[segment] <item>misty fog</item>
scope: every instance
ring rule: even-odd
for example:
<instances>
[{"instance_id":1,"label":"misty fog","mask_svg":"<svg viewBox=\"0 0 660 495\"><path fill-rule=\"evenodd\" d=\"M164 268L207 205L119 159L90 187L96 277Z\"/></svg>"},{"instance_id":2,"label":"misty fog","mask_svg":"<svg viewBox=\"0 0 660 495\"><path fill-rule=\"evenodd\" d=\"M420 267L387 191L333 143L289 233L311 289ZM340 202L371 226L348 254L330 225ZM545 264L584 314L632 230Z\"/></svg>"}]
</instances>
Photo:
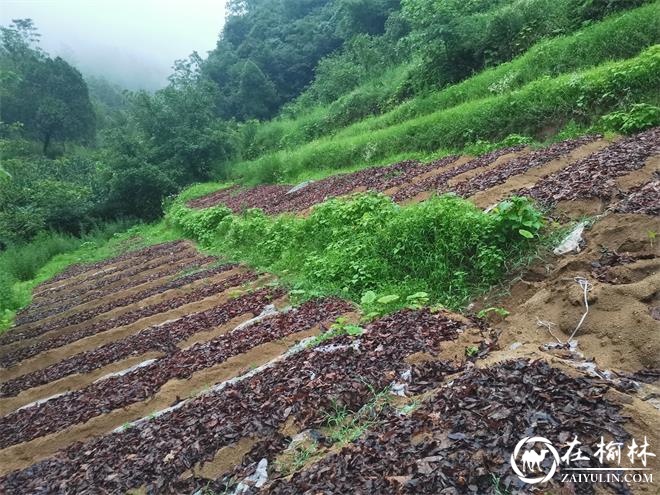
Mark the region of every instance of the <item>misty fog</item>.
<instances>
[{"instance_id":1,"label":"misty fog","mask_svg":"<svg viewBox=\"0 0 660 495\"><path fill-rule=\"evenodd\" d=\"M59 55L74 65L85 75L101 76L125 88L155 90L165 85L174 60L187 57L192 51L198 51L202 55L214 48L224 20L225 0L3 0L0 6L0 25L7 25L15 18L32 18L41 35L40 46L52 55Z\"/></svg>"}]
</instances>

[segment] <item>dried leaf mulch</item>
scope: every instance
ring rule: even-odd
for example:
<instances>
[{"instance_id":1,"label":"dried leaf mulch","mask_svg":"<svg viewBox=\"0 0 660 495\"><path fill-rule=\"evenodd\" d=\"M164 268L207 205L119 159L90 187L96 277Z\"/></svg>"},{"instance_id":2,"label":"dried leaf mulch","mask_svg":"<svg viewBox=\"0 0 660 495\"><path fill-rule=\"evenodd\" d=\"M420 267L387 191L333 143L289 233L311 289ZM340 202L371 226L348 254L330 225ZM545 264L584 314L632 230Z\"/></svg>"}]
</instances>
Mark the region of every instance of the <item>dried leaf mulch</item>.
<instances>
[{"instance_id":1,"label":"dried leaf mulch","mask_svg":"<svg viewBox=\"0 0 660 495\"><path fill-rule=\"evenodd\" d=\"M157 253L151 258L147 258L111 271L110 275L107 273L100 275L92 275L72 285L65 285L34 296L32 304L36 306L44 306L67 300L69 297L73 297L88 293L87 291L100 289L150 269L155 268L167 263L169 259L179 260L194 255L194 250L187 245L182 245L174 251L170 253Z\"/></svg>"},{"instance_id":2,"label":"dried leaf mulch","mask_svg":"<svg viewBox=\"0 0 660 495\"><path fill-rule=\"evenodd\" d=\"M430 165L414 160L406 160L383 167L371 167L351 173L334 175L312 183L293 193L285 195L279 203L273 205L265 210L267 213L274 214L286 212L296 212L305 210L330 198L346 195L359 188L371 191L380 192L409 183L416 177L432 169ZM449 157L444 161L454 161L456 157Z\"/></svg>"},{"instance_id":3,"label":"dried leaf mulch","mask_svg":"<svg viewBox=\"0 0 660 495\"><path fill-rule=\"evenodd\" d=\"M529 195L543 204L551 206L560 201L567 200L586 199L595 197L608 200L614 197L617 192L615 179L643 167L647 159L651 156L660 154L660 126L620 140L589 156L537 182L532 188L522 190L517 193Z\"/></svg>"},{"instance_id":4,"label":"dried leaf mulch","mask_svg":"<svg viewBox=\"0 0 660 495\"><path fill-rule=\"evenodd\" d=\"M96 416L148 399L157 393L164 384L173 379L187 379L195 372L224 362L229 358L243 353L255 347L310 328L324 321L330 321L352 309L352 305L337 299L310 301L287 313L275 315L259 322L177 352L123 375L109 378L37 405L19 410L0 418L0 430L4 432L0 440L0 449L55 432L79 423L83 423Z\"/></svg>"},{"instance_id":5,"label":"dried leaf mulch","mask_svg":"<svg viewBox=\"0 0 660 495\"><path fill-rule=\"evenodd\" d=\"M451 191L463 197L467 197L496 186L507 181L510 177L521 174L533 168L541 167L551 161L567 155L579 147L594 141L603 136L591 135L559 142L542 149L533 151L526 155L509 160L481 174L461 182L452 187Z\"/></svg>"},{"instance_id":6,"label":"dried leaf mulch","mask_svg":"<svg viewBox=\"0 0 660 495\"><path fill-rule=\"evenodd\" d=\"M159 351L169 355L179 351L177 344L200 332L228 323L231 319L249 313L258 314L274 299L283 295L283 290L264 288L235 298L204 311L190 314L165 324L148 327L135 334L88 351L77 354L50 366L18 377L0 384L0 397L15 396L22 391L54 381L76 373L88 373L94 370L129 357L143 354L150 351Z\"/></svg>"},{"instance_id":7,"label":"dried leaf mulch","mask_svg":"<svg viewBox=\"0 0 660 495\"><path fill-rule=\"evenodd\" d=\"M69 267L57 275L37 285L35 290L80 274L89 271L97 271L107 266L118 263L130 260L137 261L140 259L149 259L159 253L177 250L183 248L189 244L185 241L174 241L153 245L140 249L127 252L119 256L93 263L82 263L70 265Z\"/></svg>"},{"instance_id":8,"label":"dried leaf mulch","mask_svg":"<svg viewBox=\"0 0 660 495\"><path fill-rule=\"evenodd\" d=\"M101 284L80 292L68 294L57 301L49 301L36 306L28 307L16 320L17 325L32 323L68 310L74 307L141 284L153 280L178 273L182 270L194 269L214 261L212 257L199 256L191 253L181 252L180 256L168 257L165 261L161 258L158 265L163 268L154 272L150 272L148 267L144 267L134 275L123 274L119 284ZM139 275L146 271L144 277Z\"/></svg>"},{"instance_id":9,"label":"dried leaf mulch","mask_svg":"<svg viewBox=\"0 0 660 495\"><path fill-rule=\"evenodd\" d=\"M614 211L621 213L631 213L651 215L656 216L660 215L660 172L657 172L655 178L645 183L630 190L621 201L615 206Z\"/></svg>"},{"instance_id":10,"label":"dried leaf mulch","mask_svg":"<svg viewBox=\"0 0 660 495\"><path fill-rule=\"evenodd\" d=\"M444 172L410 184L402 188L393 195L392 199L397 202L401 202L412 198L420 193L428 191L434 191L438 193L448 192L447 182L451 179L465 172L487 166L501 156L522 150L525 146L514 146L499 149L485 154L471 160L461 165L451 168ZM430 164L435 168L439 168L447 165L446 158Z\"/></svg>"},{"instance_id":11,"label":"dried leaf mulch","mask_svg":"<svg viewBox=\"0 0 660 495\"><path fill-rule=\"evenodd\" d=\"M61 334L48 339L41 340L23 348L13 350L0 356L0 367L7 367L12 366L27 358L34 356L46 350L60 347L83 338L109 330L113 328L128 325L148 316L159 314L193 302L201 300L224 291L229 288L238 286L244 283L256 280L257 276L255 273L245 273L235 275L219 282L199 287L185 294L126 313L121 314L114 318L96 322L90 322L82 328ZM93 309L98 313L97 308Z\"/></svg>"},{"instance_id":12,"label":"dried leaf mulch","mask_svg":"<svg viewBox=\"0 0 660 495\"><path fill-rule=\"evenodd\" d=\"M456 494L545 493L549 490L568 489L568 485L559 483L560 475L537 491L519 481L510 467L509 459L517 443L524 437L541 436L547 438L557 447L578 438L583 454L589 454L589 461L580 461L572 466L599 467L592 456L601 435L621 441L629 436L621 426L624 421L619 408L603 397L609 387L603 382L590 378L572 378L543 361L516 360L497 364L485 369L472 369L445 387L411 414L403 415L395 411L357 441L293 476L291 480L276 480L262 492L276 494L324 493L433 494L452 495ZM579 486L574 493L594 493L593 485ZM617 493L629 493L624 486L616 486ZM542 463L546 467L551 462L549 458ZM558 449L561 457L566 449Z\"/></svg>"},{"instance_id":13,"label":"dried leaf mulch","mask_svg":"<svg viewBox=\"0 0 660 495\"><path fill-rule=\"evenodd\" d=\"M76 325L95 317L100 314L105 313L117 308L130 305L152 296L174 289L180 288L192 282L227 271L238 266L235 264L228 264L199 271L190 275L167 281L157 286L146 289L122 298L117 298L89 309L77 312L71 315L44 323L36 327L21 331L17 329L11 333L9 342L32 338L50 331L72 325ZM195 260L205 264L211 262L215 258L209 257Z\"/></svg>"},{"instance_id":14,"label":"dried leaf mulch","mask_svg":"<svg viewBox=\"0 0 660 495\"><path fill-rule=\"evenodd\" d=\"M372 390L381 390L403 371L410 368L403 358L417 352L435 353L443 341L454 339L464 326L440 313L433 314L426 310L415 311L405 310L371 323L364 334L355 338L347 336L336 337L322 346L301 351L246 379L230 384L221 390L197 397L162 415L123 431L107 435L82 445L78 444L32 466L0 478L0 489L6 493L43 493L120 492L145 485L151 490L162 491L178 479L182 473L201 461L211 460L219 449L248 436L266 436L274 432L291 417L303 429L323 424L325 412L336 401L356 411L372 397ZM454 366L447 362L447 368L454 371Z\"/></svg>"}]
</instances>

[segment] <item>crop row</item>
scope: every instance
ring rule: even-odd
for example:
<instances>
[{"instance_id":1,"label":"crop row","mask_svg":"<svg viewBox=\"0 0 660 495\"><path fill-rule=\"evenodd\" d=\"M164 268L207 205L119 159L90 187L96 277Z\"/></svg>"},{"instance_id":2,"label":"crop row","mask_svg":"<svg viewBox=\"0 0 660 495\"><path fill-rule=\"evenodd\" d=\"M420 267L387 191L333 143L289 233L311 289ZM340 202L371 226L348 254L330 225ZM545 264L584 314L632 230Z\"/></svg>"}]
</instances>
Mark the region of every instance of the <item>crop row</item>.
<instances>
[{"instance_id":1,"label":"crop row","mask_svg":"<svg viewBox=\"0 0 660 495\"><path fill-rule=\"evenodd\" d=\"M457 160L455 155L427 164L412 160L403 161L384 167L372 167L351 173L335 175L294 188L290 185L266 185L244 190L234 189L226 189L189 202L188 206L200 208L223 204L236 212L249 208L260 208L270 214L302 211L329 198L345 195L358 189L362 189L382 192L411 182L416 177Z\"/></svg>"},{"instance_id":2,"label":"crop row","mask_svg":"<svg viewBox=\"0 0 660 495\"><path fill-rule=\"evenodd\" d=\"M0 419L0 428L3 432L0 449L60 430L72 425L85 422L95 416L145 400L157 393L162 385L173 379L187 379L195 372L224 362L229 358L245 352L259 345L273 341L294 333L309 329L322 322L331 320L350 310L352 306L340 300L309 301L289 312L272 316L259 322L177 352L123 375L108 378L92 384L84 388L52 399L37 405L19 410Z\"/></svg>"},{"instance_id":3,"label":"crop row","mask_svg":"<svg viewBox=\"0 0 660 495\"><path fill-rule=\"evenodd\" d=\"M0 384L0 397L9 397L18 395L21 391L55 381L77 373L86 373L133 356L137 356L152 351L159 351L169 355L179 352L177 344L200 332L228 323L231 319L250 313L259 314L271 300L282 295L283 291L264 288L251 293L240 296L206 310L190 314L170 322L146 328L137 333L116 341L108 343L90 351L79 353L50 366L18 377Z\"/></svg>"},{"instance_id":4,"label":"crop row","mask_svg":"<svg viewBox=\"0 0 660 495\"><path fill-rule=\"evenodd\" d=\"M585 136L575 139L567 140L555 143L546 148L536 150L522 156L514 158L498 165L491 169L461 182L452 187L451 191L463 197L468 197L480 191L484 191L507 181L510 177L521 174L532 168L541 167L551 161L567 155L577 148L593 141L602 136Z\"/></svg>"},{"instance_id":5,"label":"crop row","mask_svg":"<svg viewBox=\"0 0 660 495\"><path fill-rule=\"evenodd\" d=\"M432 191L438 193L448 192L447 182L453 178L466 172L487 166L500 157L507 154L517 152L523 149L523 146L513 146L495 150L475 158L455 167L453 167L444 172L428 177L423 180L412 183L403 187L392 196L393 200L397 202L401 202L410 199L423 192Z\"/></svg>"},{"instance_id":6,"label":"crop row","mask_svg":"<svg viewBox=\"0 0 660 495\"><path fill-rule=\"evenodd\" d=\"M65 280L90 271L103 271L103 267L129 261L134 262L138 262L143 259L151 259L165 252L173 252L177 250L182 249L189 245L186 241L174 241L154 245L133 251L129 251L119 256L93 263L73 264L57 275L43 282L35 287L35 292L39 293L38 289L46 289L47 293L59 288L59 284L51 290L46 288ZM122 268L120 265L111 270L98 275L100 276Z\"/></svg>"},{"instance_id":7,"label":"crop row","mask_svg":"<svg viewBox=\"0 0 660 495\"><path fill-rule=\"evenodd\" d=\"M149 316L156 315L219 293L227 289L257 279L256 274L252 273L238 274L224 280L197 288L185 294L119 315L115 318L90 323L82 328L77 329L46 339L35 342L25 347L13 350L0 356L0 366L7 367L17 364L22 360L36 355L44 351L62 346L83 338L118 327L127 325Z\"/></svg>"},{"instance_id":8,"label":"crop row","mask_svg":"<svg viewBox=\"0 0 660 495\"><path fill-rule=\"evenodd\" d=\"M51 321L23 331L16 329L0 339L0 344L3 344L35 337L56 329L79 324L106 312L138 302L144 299L164 292L182 287L192 282L224 272L234 268L236 264L227 264L202 270L164 283L155 287L149 288L122 298L115 299L83 311L77 312L69 316ZM199 261L208 262L209 258Z\"/></svg>"},{"instance_id":9,"label":"crop row","mask_svg":"<svg viewBox=\"0 0 660 495\"><path fill-rule=\"evenodd\" d=\"M27 307L16 319L17 325L25 325L66 311L74 307L106 296L110 294L155 280L169 275L173 275L181 271L195 269L205 264L212 262L214 258L192 255L186 252L182 252L177 255L159 260L159 264L151 267L145 267L139 272L132 276L126 275L122 277L115 283L107 285L95 285L94 288L51 300L44 300L40 304Z\"/></svg>"},{"instance_id":10,"label":"crop row","mask_svg":"<svg viewBox=\"0 0 660 495\"><path fill-rule=\"evenodd\" d=\"M162 491L184 472L200 462L210 460L219 449L248 436L262 437L272 434L286 422L293 420L301 429L323 424L325 412L335 404L341 404L353 410L359 408L373 397L373 390L382 390L403 372L416 367L405 362L404 358L418 352L435 353L443 341L455 339L463 325L439 313L406 310L371 323L360 337L339 336L318 347L303 350L275 363L271 367L222 388L182 403L175 408L150 420L91 441L85 445L75 444L56 455L25 469L0 478L0 489L8 493L78 493L93 489L99 492L121 492L138 487ZM435 362L433 366L423 366L427 373L423 380L429 386L437 386L447 373L456 372L456 367L450 363Z\"/></svg>"},{"instance_id":11,"label":"crop row","mask_svg":"<svg viewBox=\"0 0 660 495\"><path fill-rule=\"evenodd\" d=\"M74 283L62 286L37 299L32 303L32 307L53 305L67 300L72 297L74 298L85 294L89 291L113 286L122 281L134 276L170 263L174 263L185 258L197 256L193 249L186 245L182 245L175 252L162 254L153 258L147 258L135 263L127 264L109 274L106 273L97 277L86 278L82 280L78 280Z\"/></svg>"},{"instance_id":12,"label":"crop row","mask_svg":"<svg viewBox=\"0 0 660 495\"><path fill-rule=\"evenodd\" d=\"M559 201L592 198L610 199L617 193L615 179L643 167L646 161L650 156L660 154L660 126L618 141L589 156L584 158L553 174L537 182L533 187L518 192L530 196L545 205L553 205Z\"/></svg>"}]
</instances>

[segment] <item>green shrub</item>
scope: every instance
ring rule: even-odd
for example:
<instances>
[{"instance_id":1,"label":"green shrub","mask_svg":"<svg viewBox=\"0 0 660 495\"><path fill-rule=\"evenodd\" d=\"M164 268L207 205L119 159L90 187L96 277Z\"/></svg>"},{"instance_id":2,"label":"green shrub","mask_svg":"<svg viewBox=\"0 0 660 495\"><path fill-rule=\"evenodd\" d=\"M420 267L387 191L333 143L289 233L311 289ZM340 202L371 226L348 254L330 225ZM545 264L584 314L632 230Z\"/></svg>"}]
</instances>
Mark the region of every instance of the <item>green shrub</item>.
<instances>
[{"instance_id":1,"label":"green shrub","mask_svg":"<svg viewBox=\"0 0 660 495\"><path fill-rule=\"evenodd\" d=\"M390 310L405 306L416 306L431 302L458 309L472 297L500 280L510 268L536 245L543 224L541 216L525 198L515 198L489 213L485 213L467 201L452 195L437 197L416 205L401 207L381 194L360 194L347 199L332 199L316 206L308 218L285 215L270 217L259 210L250 210L241 216L229 214L225 208L206 217L185 207L172 208L167 219L185 232L190 233L212 251L277 274L306 294L336 294L362 303L369 309Z\"/></svg>"},{"instance_id":2,"label":"green shrub","mask_svg":"<svg viewBox=\"0 0 660 495\"><path fill-rule=\"evenodd\" d=\"M602 117L600 123L603 129L625 134L632 134L653 127L660 125L660 107L643 103L634 105L628 110L613 112Z\"/></svg>"}]
</instances>

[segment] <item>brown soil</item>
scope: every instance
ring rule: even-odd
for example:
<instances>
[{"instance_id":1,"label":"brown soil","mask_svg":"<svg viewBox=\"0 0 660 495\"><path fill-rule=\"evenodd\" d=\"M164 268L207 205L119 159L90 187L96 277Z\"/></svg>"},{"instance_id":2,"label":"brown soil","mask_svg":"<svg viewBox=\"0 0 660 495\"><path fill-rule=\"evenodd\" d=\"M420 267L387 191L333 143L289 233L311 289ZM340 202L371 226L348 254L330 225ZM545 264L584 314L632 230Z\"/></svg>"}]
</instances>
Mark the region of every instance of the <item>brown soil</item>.
<instances>
[{"instance_id":1,"label":"brown soil","mask_svg":"<svg viewBox=\"0 0 660 495\"><path fill-rule=\"evenodd\" d=\"M620 190L627 191L634 187L645 183L652 179L660 170L660 156L656 155L650 157L642 168L634 171L617 179L616 184Z\"/></svg>"},{"instance_id":2,"label":"brown soil","mask_svg":"<svg viewBox=\"0 0 660 495\"><path fill-rule=\"evenodd\" d=\"M207 298L175 309L139 320L129 325L119 327L87 337L58 348L48 350L23 361L19 365L5 369L0 368L0 380L8 380L50 366L76 354L94 349L110 342L116 341L137 333L147 327L161 324L181 318L189 314L206 310L229 300L229 299L246 291L235 288L231 288L225 291Z\"/></svg>"},{"instance_id":3,"label":"brown soil","mask_svg":"<svg viewBox=\"0 0 660 495\"><path fill-rule=\"evenodd\" d=\"M555 341L546 328L537 324L537 319L552 323L553 333L564 342L572 333L584 312L583 293L574 277L584 277L594 286L588 296L590 311L576 336L579 351L588 359L593 359L600 368L630 372L660 367L660 328L650 312L659 305L658 290L660 283L660 262L658 244L651 245L647 232L660 230L660 218L640 215L608 214L585 233L586 247L582 252L551 259L532 267L511 289L511 295L500 301L489 301L487 305L501 305L512 313L495 327L501 330L500 347L507 349L514 343L523 344L515 354L539 355L538 346ZM591 263L601 257L603 248L642 259L612 268L610 274L619 279L617 284L598 281L592 273Z\"/></svg>"},{"instance_id":4,"label":"brown soil","mask_svg":"<svg viewBox=\"0 0 660 495\"><path fill-rule=\"evenodd\" d=\"M317 334L320 327L316 326L311 329L293 334L279 340L258 346L243 354L235 356L220 364L195 373L187 380L172 380L165 384L156 395L145 401L95 417L84 423L76 425L52 434L6 448L0 451L0 476L33 464L78 441L86 441L95 436L105 434L124 424L147 416L152 413L168 407L178 401L202 392L208 387L248 372L252 368L260 366L281 355L299 340Z\"/></svg>"},{"instance_id":5,"label":"brown soil","mask_svg":"<svg viewBox=\"0 0 660 495\"><path fill-rule=\"evenodd\" d=\"M0 348L0 355L5 355L17 349L28 347L33 344L54 338L86 327L91 324L111 320L121 315L137 310L141 309L147 306L159 303L187 294L197 288L210 284L219 282L244 271L243 269L238 268L232 270L226 271L211 277L195 281L187 285L176 289L172 289L162 292L125 306L116 307L109 311L97 315L80 323L64 327L57 328L32 338L13 342ZM135 322L137 323L147 319L143 318Z\"/></svg>"},{"instance_id":6,"label":"brown soil","mask_svg":"<svg viewBox=\"0 0 660 495\"><path fill-rule=\"evenodd\" d=\"M212 460L204 463L199 463L190 470L183 473L180 478L186 479L192 476L197 476L209 479L214 479L229 471L241 463L244 456L258 443L259 439L255 437L242 437L238 442L221 448L217 452Z\"/></svg>"},{"instance_id":7,"label":"brown soil","mask_svg":"<svg viewBox=\"0 0 660 495\"><path fill-rule=\"evenodd\" d=\"M485 208L502 200L515 191L533 186L537 181L546 176L556 172L570 165L570 164L591 154L598 151L611 143L605 140L596 140L574 150L566 156L551 161L540 167L530 169L524 173L511 177L505 182L499 185L484 191L481 191L470 197L471 201L481 208ZM478 172L484 169L477 169Z\"/></svg>"},{"instance_id":8,"label":"brown soil","mask_svg":"<svg viewBox=\"0 0 660 495\"><path fill-rule=\"evenodd\" d=\"M149 359L162 357L163 353L153 351L128 358L108 365L92 371L88 373L71 375L61 379L36 387L25 390L15 397L4 398L0 399L0 416L6 415L30 403L62 393L83 388L98 379L108 374L123 370Z\"/></svg>"}]
</instances>

